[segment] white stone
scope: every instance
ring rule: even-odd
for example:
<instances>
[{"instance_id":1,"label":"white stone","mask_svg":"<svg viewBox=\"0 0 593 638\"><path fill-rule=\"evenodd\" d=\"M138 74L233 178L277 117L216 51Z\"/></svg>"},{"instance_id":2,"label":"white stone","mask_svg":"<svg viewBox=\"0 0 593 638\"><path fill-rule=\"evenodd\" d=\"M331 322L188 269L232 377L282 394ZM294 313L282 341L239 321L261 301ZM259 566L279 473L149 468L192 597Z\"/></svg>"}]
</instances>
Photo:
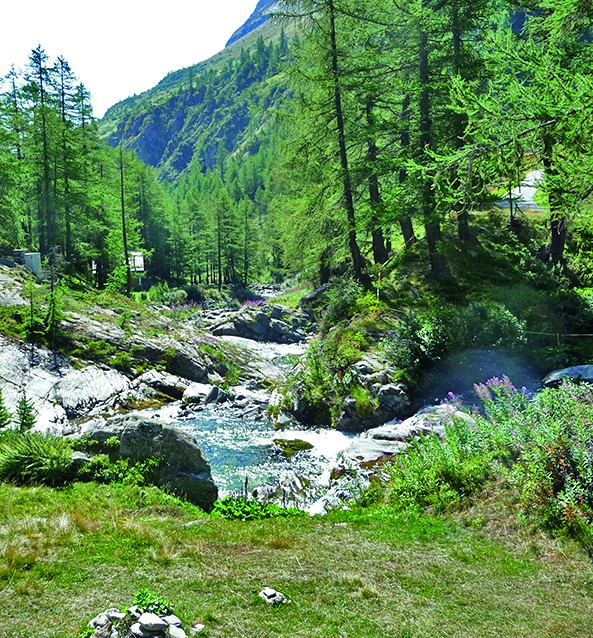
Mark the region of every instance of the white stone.
<instances>
[{"instance_id":1,"label":"white stone","mask_svg":"<svg viewBox=\"0 0 593 638\"><path fill-rule=\"evenodd\" d=\"M106 613L101 613L91 620L88 624L89 628L94 628L103 627L109 623L109 618Z\"/></svg>"},{"instance_id":2,"label":"white stone","mask_svg":"<svg viewBox=\"0 0 593 638\"><path fill-rule=\"evenodd\" d=\"M182 628L175 625L170 625L169 627L168 634L169 638L187 638L187 634L186 633Z\"/></svg>"},{"instance_id":3,"label":"white stone","mask_svg":"<svg viewBox=\"0 0 593 638\"><path fill-rule=\"evenodd\" d=\"M169 625L181 626L182 622L177 616L172 614L173 615L168 615L161 618Z\"/></svg>"},{"instance_id":4,"label":"white stone","mask_svg":"<svg viewBox=\"0 0 593 638\"><path fill-rule=\"evenodd\" d=\"M194 636L203 631L206 627L206 626L202 624L198 624L191 628L190 629L190 635Z\"/></svg>"},{"instance_id":5,"label":"white stone","mask_svg":"<svg viewBox=\"0 0 593 638\"><path fill-rule=\"evenodd\" d=\"M167 622L155 614L153 613L143 613L138 620L138 622L143 629L150 631L161 631L167 628L168 625Z\"/></svg>"}]
</instances>

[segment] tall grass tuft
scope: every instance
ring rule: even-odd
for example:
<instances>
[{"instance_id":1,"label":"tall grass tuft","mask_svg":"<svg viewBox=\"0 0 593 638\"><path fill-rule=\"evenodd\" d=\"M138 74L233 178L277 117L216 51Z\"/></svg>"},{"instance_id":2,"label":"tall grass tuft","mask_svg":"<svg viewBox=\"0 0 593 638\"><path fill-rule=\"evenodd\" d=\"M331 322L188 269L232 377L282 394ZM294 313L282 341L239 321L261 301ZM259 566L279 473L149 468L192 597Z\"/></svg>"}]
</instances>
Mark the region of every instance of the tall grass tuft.
<instances>
[{"instance_id":1,"label":"tall grass tuft","mask_svg":"<svg viewBox=\"0 0 593 638\"><path fill-rule=\"evenodd\" d=\"M4 436L0 441L0 481L11 482L22 485L41 484L52 486L58 486L62 485L72 478L72 449L68 441L58 436L33 432L29 432L20 435L13 434Z\"/></svg>"}]
</instances>

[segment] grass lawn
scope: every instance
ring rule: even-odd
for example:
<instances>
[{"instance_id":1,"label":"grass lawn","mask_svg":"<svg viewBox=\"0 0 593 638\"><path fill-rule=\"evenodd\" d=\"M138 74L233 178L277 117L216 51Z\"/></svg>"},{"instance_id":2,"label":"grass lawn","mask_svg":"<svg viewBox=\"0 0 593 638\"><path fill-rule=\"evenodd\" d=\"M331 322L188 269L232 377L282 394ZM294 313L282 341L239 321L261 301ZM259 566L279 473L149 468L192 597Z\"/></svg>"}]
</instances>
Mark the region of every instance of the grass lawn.
<instances>
[{"instance_id":1,"label":"grass lawn","mask_svg":"<svg viewBox=\"0 0 593 638\"><path fill-rule=\"evenodd\" d=\"M439 517L381 509L337 513L326 517L279 519L249 522L231 521L209 516L152 488L76 484L61 491L0 485L0 638L75 638L88 619L111 606L129 606L137 590L144 586L169 599L186 625L205 624L204 637L346 636L367 637L582 637L593 636L593 570L590 560L573 545L560 545L545 538L515 534L508 511L480 506L461 515ZM257 595L265 585L287 594L292 603L276 608L267 606Z\"/></svg>"}]
</instances>

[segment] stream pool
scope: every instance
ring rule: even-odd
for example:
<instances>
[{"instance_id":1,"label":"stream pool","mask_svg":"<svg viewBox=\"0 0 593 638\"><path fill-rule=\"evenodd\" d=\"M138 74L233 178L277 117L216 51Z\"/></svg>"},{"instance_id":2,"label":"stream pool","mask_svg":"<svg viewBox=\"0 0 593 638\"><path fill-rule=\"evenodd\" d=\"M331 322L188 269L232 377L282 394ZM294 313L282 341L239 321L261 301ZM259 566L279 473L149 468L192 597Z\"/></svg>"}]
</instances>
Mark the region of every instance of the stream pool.
<instances>
[{"instance_id":1,"label":"stream pool","mask_svg":"<svg viewBox=\"0 0 593 638\"><path fill-rule=\"evenodd\" d=\"M178 422L177 426L194 434L210 463L213 478L223 496L230 493L243 493L247 479L249 493L253 488L266 483L276 484L281 477L289 472L308 479L315 485L325 485L329 480L329 472L333 468L339 453L350 445L353 437L331 429L285 430L276 432L269 420L243 416L236 409L204 409L194 418ZM273 438L305 440L315 446L310 450L299 452L288 459L274 452Z\"/></svg>"}]
</instances>

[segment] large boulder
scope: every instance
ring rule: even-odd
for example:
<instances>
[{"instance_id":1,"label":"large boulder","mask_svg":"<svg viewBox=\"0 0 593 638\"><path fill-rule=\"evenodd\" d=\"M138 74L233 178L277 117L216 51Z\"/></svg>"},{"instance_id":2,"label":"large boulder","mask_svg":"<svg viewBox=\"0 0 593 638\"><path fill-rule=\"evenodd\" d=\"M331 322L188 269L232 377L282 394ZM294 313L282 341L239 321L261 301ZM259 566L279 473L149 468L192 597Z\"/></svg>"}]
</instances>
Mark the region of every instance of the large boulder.
<instances>
[{"instance_id":1,"label":"large boulder","mask_svg":"<svg viewBox=\"0 0 593 638\"><path fill-rule=\"evenodd\" d=\"M404 416L409 413L410 403L406 387L401 384L388 383L384 385L377 383L370 388L370 395L374 402L372 411L361 411L355 399L348 395L344 401L342 410L337 423L337 429L348 432L360 432L376 426L392 419Z\"/></svg>"},{"instance_id":2,"label":"large boulder","mask_svg":"<svg viewBox=\"0 0 593 638\"><path fill-rule=\"evenodd\" d=\"M558 387L564 381L572 380L593 383L593 365L577 365L554 371L548 374L542 381L543 387Z\"/></svg>"},{"instance_id":3,"label":"large boulder","mask_svg":"<svg viewBox=\"0 0 593 638\"><path fill-rule=\"evenodd\" d=\"M100 450L108 451L112 456L140 461L152 458L160 459L162 463L156 484L173 492L200 506L209 512L218 496L218 490L212 479L210 466L194 436L187 432L154 419L147 419L137 414L129 414L111 418L105 423L86 433L91 440L97 442ZM111 445L107 446L106 441L115 437L119 440L119 447L114 449Z\"/></svg>"},{"instance_id":4,"label":"large boulder","mask_svg":"<svg viewBox=\"0 0 593 638\"><path fill-rule=\"evenodd\" d=\"M394 421L368 430L355 440L349 448L343 452L343 457L356 462L365 467L369 467L394 455L405 451L410 440L419 436L434 435L441 437L445 434L445 426L457 420L463 420L471 427L475 425L474 419L466 413L459 410L453 404L442 404L425 408L416 414L402 421Z\"/></svg>"},{"instance_id":5,"label":"large boulder","mask_svg":"<svg viewBox=\"0 0 593 638\"><path fill-rule=\"evenodd\" d=\"M305 336L303 332L290 326L289 324L282 320L274 318L262 311L255 312L244 310L235 315L227 318L223 323L213 328L212 333L216 336L230 336L241 337L257 341L281 343L285 344L296 343L303 340Z\"/></svg>"}]
</instances>

